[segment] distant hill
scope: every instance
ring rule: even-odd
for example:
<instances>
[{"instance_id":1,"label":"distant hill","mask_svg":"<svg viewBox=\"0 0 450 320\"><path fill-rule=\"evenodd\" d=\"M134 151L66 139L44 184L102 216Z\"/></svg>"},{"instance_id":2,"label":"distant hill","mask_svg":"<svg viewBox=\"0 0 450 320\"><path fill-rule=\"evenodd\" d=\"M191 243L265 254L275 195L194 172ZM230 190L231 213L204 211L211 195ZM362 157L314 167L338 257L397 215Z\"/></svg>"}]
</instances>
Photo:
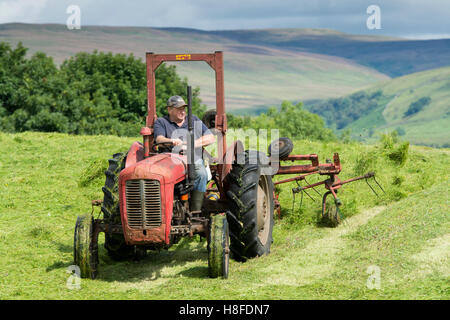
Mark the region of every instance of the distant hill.
<instances>
[{"instance_id":1,"label":"distant hill","mask_svg":"<svg viewBox=\"0 0 450 320\"><path fill-rule=\"evenodd\" d=\"M436 40L408 40L399 38L380 36L354 35L326 29L276 29L211 31L177 28L82 26L81 30L68 30L65 25L49 24L11 24L0 24L0 41L7 41L14 45L21 40L31 53L38 51L46 52L58 63L80 51L91 52L95 50L117 53L133 54L142 59L147 51L158 53L182 52L186 53L224 51L226 104L227 110L237 114L256 114L274 105L279 106L283 100L297 101L315 101L344 96L397 76L450 65L450 39ZM188 78L191 85L200 87L202 101L212 108L215 104L215 88L214 75L209 66L201 62L177 63L177 73Z\"/></svg>"},{"instance_id":2,"label":"distant hill","mask_svg":"<svg viewBox=\"0 0 450 320\"><path fill-rule=\"evenodd\" d=\"M240 39L237 35L242 36L243 31L237 31L231 35L225 32L204 31L189 29L163 29L139 27L120 27L82 26L81 30L68 30L65 25L45 24L1 24L0 29L0 41L7 41L14 45L21 40L26 48L30 48L30 54L38 51L42 51L53 57L58 63L80 51L91 52L95 50L117 53L132 53L142 59L147 51L158 53L181 52L212 52L216 50L224 50L226 100L227 110L232 111L243 110L250 113L264 109L271 105L280 105L282 100L307 100L337 97L371 85L381 80L389 79L389 76L345 58L309 52L305 50L295 50L269 45L251 43L247 36ZM213 107L215 90L214 74L207 64L199 62L177 64L178 73L189 78L190 84L201 87L201 97L206 104ZM266 35L269 40L275 35L269 30L259 32L258 41ZM292 33L304 34L310 32L302 29L293 29ZM333 37L329 30L324 30L328 37Z\"/></svg>"},{"instance_id":3,"label":"distant hill","mask_svg":"<svg viewBox=\"0 0 450 320\"><path fill-rule=\"evenodd\" d=\"M426 40L408 40L400 38L376 36L353 35L326 29L266 29L259 30L214 31L214 34L243 43L267 46L298 51L317 53L345 58L377 70L392 77L396 77L425 70L446 66L450 65L450 39Z\"/></svg>"},{"instance_id":4,"label":"distant hill","mask_svg":"<svg viewBox=\"0 0 450 320\"><path fill-rule=\"evenodd\" d=\"M339 130L351 129L354 137L364 140L377 139L376 132L381 132L397 130L401 136L415 144L450 147L450 67L445 67L412 74L382 82L368 89L359 91L353 94L308 105L307 109L324 117L328 125Z\"/></svg>"}]
</instances>

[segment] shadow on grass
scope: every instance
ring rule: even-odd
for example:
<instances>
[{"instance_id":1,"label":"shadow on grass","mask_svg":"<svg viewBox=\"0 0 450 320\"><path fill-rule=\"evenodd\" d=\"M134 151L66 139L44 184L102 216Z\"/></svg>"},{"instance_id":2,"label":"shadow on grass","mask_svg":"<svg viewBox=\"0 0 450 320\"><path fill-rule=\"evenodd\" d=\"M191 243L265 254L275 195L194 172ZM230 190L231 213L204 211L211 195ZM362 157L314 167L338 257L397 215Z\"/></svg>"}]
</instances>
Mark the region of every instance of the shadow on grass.
<instances>
[{"instance_id":1,"label":"shadow on grass","mask_svg":"<svg viewBox=\"0 0 450 320\"><path fill-rule=\"evenodd\" d=\"M72 253L73 251L73 246L54 241L51 241L51 245L52 244L56 246L60 252L68 253Z\"/></svg>"},{"instance_id":2,"label":"shadow on grass","mask_svg":"<svg viewBox=\"0 0 450 320\"><path fill-rule=\"evenodd\" d=\"M208 276L206 242L186 238L181 240L180 243L168 250L155 251L149 250L144 258L138 260L134 259L122 261L115 261L108 256L106 250L102 248L99 253L99 262L98 275L97 279L110 282L111 281L127 282L152 281L162 278L176 278L180 276L192 278L204 278ZM181 267L187 264L199 260L203 261L206 267L198 266L169 275L162 275L162 270L166 268L172 268Z\"/></svg>"},{"instance_id":3,"label":"shadow on grass","mask_svg":"<svg viewBox=\"0 0 450 320\"><path fill-rule=\"evenodd\" d=\"M98 275L96 279L111 282L111 281L128 282L138 282L144 280L156 280L162 278L176 278L181 276L191 278L204 278L208 277L206 240L198 241L195 237L194 239L184 238L176 245L167 250L156 251L148 250L146 256L140 259L132 258L127 260L117 261L111 258L108 254L102 243L99 243L99 256ZM199 260L203 260L199 263L204 263L204 266L197 266L169 275L162 276L162 269L167 268L181 267L187 264ZM66 269L74 263L72 258L68 260L57 261L47 267L45 271L49 272L58 269ZM73 247L62 244L57 244L58 250L65 253L72 252Z\"/></svg>"},{"instance_id":4,"label":"shadow on grass","mask_svg":"<svg viewBox=\"0 0 450 320\"><path fill-rule=\"evenodd\" d=\"M51 265L47 266L46 271L47 272L53 271L54 270L63 268L66 269L71 265L73 265L73 260L69 260L71 261L57 261L55 262ZM50 242L57 247L58 251L65 253L73 253L73 247L59 242L53 241Z\"/></svg>"},{"instance_id":5,"label":"shadow on grass","mask_svg":"<svg viewBox=\"0 0 450 320\"><path fill-rule=\"evenodd\" d=\"M204 279L208 277L209 276L207 263L207 261L205 266L198 266L187 269L178 273L176 276L181 276L191 278Z\"/></svg>"},{"instance_id":6,"label":"shadow on grass","mask_svg":"<svg viewBox=\"0 0 450 320\"><path fill-rule=\"evenodd\" d=\"M71 265L73 265L73 261L67 262L62 261L58 261L56 262L55 262L51 265L46 268L46 272L49 272L58 269L66 269Z\"/></svg>"}]
</instances>

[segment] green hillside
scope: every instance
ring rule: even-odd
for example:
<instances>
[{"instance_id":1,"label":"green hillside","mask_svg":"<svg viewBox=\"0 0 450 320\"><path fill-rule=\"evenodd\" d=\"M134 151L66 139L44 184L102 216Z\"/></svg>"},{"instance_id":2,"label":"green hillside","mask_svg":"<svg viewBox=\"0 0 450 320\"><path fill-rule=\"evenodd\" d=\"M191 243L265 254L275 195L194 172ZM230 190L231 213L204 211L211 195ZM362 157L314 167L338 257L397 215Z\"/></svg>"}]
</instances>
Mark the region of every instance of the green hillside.
<instances>
[{"instance_id":1,"label":"green hillside","mask_svg":"<svg viewBox=\"0 0 450 320\"><path fill-rule=\"evenodd\" d=\"M224 51L226 104L229 111L245 108L251 111L272 105L278 105L284 100L305 100L337 97L374 84L379 81L390 78L372 68L359 65L353 61L337 56L274 47L244 42L211 32L187 29L162 29L139 27L118 27L84 26L79 30L68 30L65 25L3 24L0 27L0 41L7 41L15 47L17 42L22 41L25 47L30 48L29 55L40 50L51 56L58 63L80 51L91 52L95 50L116 53L133 53L136 57L143 58L146 52L165 53L179 52L183 53ZM177 72L183 76L187 76L192 86L199 86L203 102L211 106L215 106L215 84L213 70L204 62L191 62L189 63L177 63Z\"/></svg>"},{"instance_id":2,"label":"green hillside","mask_svg":"<svg viewBox=\"0 0 450 320\"><path fill-rule=\"evenodd\" d=\"M325 117L329 126L334 126L338 129L351 129L355 138L371 141L378 138L376 132L384 132L396 130L407 140L415 144L438 146L450 146L450 67L445 67L412 74L382 82L370 88L338 99L334 99L310 105L308 109Z\"/></svg>"},{"instance_id":3,"label":"green hillside","mask_svg":"<svg viewBox=\"0 0 450 320\"><path fill-rule=\"evenodd\" d=\"M73 235L76 217L91 210L90 200L102 198L103 172L112 153L127 150L132 142L142 138L121 138L113 136L76 136L67 134L26 132L18 134L0 133L0 245L0 299L237 299L449 299L450 249L448 204L450 157L449 150L411 146L403 165L390 160L397 147L387 149L380 144L372 145L312 142L305 140L295 142L294 153L317 153L323 162L335 152L339 152L343 166L341 178L346 179L370 170L375 172L386 193L377 198L363 181L344 186L339 192L346 221L337 228L326 228L316 220L321 204L313 191L314 202L305 197L300 210L298 194L293 212L291 188L296 184L285 184L281 189L282 218L275 221L274 240L270 254L244 263L230 261L230 275L228 280L209 279L208 275L206 243L196 238L182 241L168 251L152 252L140 262L127 261L117 262L111 260L102 245L105 238L100 235L100 273L97 280L82 279L79 290L68 288L67 283L69 279L68 267L73 264ZM367 285L372 267L379 267L380 287L371 289Z\"/></svg>"},{"instance_id":4,"label":"green hillside","mask_svg":"<svg viewBox=\"0 0 450 320\"><path fill-rule=\"evenodd\" d=\"M336 56L349 59L359 64L373 68L392 77L396 77L412 73L449 65L450 45L450 39L426 40L409 40L398 38L382 36L354 35L327 29L261 29L259 30L243 30L217 31L213 33L228 39L237 40L243 43L268 46L278 48Z\"/></svg>"}]
</instances>

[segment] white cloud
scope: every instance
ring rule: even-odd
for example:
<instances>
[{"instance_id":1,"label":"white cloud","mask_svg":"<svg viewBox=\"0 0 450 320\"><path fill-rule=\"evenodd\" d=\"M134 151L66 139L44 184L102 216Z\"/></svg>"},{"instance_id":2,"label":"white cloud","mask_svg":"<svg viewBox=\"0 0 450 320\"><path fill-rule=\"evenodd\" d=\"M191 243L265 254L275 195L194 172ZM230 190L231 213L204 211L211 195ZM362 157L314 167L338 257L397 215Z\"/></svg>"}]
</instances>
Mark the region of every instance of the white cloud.
<instances>
[{"instance_id":1,"label":"white cloud","mask_svg":"<svg viewBox=\"0 0 450 320\"><path fill-rule=\"evenodd\" d=\"M414 34L400 35L404 38L414 40L429 40L446 39L450 39L450 34L439 34L429 33L425 33L423 34Z\"/></svg>"},{"instance_id":2,"label":"white cloud","mask_svg":"<svg viewBox=\"0 0 450 320\"><path fill-rule=\"evenodd\" d=\"M0 2L0 23L19 22L30 23L34 22L48 2L48 0L7 0Z\"/></svg>"}]
</instances>

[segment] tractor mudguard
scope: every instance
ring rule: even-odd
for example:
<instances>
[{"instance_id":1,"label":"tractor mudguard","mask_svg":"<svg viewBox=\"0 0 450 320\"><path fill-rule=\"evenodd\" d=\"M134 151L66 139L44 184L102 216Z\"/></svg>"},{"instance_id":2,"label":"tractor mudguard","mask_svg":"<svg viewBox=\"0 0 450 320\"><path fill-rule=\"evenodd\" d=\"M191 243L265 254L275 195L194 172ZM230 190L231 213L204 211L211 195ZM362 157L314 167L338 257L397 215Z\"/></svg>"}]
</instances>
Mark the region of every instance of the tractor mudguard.
<instances>
[{"instance_id":1,"label":"tractor mudguard","mask_svg":"<svg viewBox=\"0 0 450 320\"><path fill-rule=\"evenodd\" d=\"M127 168L133 165L142 160L144 160L144 147L142 143L140 142L135 141L131 146L127 154L127 156L125 168Z\"/></svg>"}]
</instances>

